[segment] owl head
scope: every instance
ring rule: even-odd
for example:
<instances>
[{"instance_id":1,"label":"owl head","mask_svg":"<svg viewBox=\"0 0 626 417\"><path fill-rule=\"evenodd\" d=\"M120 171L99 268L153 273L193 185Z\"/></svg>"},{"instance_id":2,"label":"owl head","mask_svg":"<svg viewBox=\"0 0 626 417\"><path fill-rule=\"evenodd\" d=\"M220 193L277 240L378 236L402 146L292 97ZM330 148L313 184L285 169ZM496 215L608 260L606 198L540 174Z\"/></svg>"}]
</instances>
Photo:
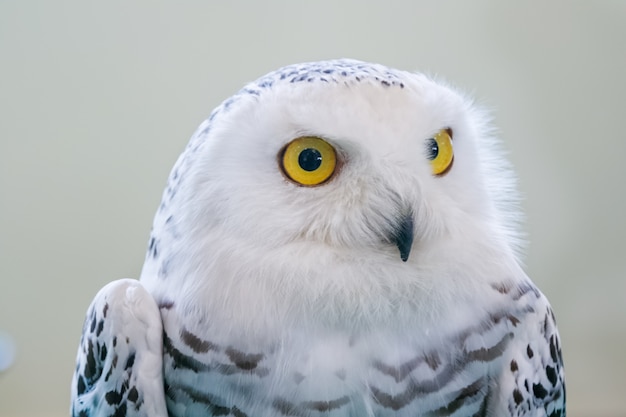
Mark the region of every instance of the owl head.
<instances>
[{"instance_id":1,"label":"owl head","mask_svg":"<svg viewBox=\"0 0 626 417\"><path fill-rule=\"evenodd\" d=\"M432 294L439 287L468 286L504 265L515 264L518 244L516 197L511 170L498 152L485 115L468 99L443 83L423 75L352 60L336 60L287 66L258 79L221 104L198 129L174 167L155 220L142 277L147 284L165 292L193 294L196 303L221 304L243 294L254 304L261 293L297 306L329 307L331 316L348 303L381 305L405 296L420 299L420 293Z\"/></svg>"}]
</instances>

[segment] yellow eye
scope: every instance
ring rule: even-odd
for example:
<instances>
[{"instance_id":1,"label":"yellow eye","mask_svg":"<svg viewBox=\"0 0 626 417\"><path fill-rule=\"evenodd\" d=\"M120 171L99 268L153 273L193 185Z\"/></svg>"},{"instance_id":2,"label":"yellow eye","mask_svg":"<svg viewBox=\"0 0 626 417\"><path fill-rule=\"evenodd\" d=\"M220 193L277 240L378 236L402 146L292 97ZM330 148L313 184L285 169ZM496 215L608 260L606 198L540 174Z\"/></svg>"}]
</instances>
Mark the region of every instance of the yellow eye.
<instances>
[{"instance_id":1,"label":"yellow eye","mask_svg":"<svg viewBox=\"0 0 626 417\"><path fill-rule=\"evenodd\" d=\"M284 150L281 159L283 172L292 180L302 185L308 186L312 186L320 184L326 181L333 175L336 165L336 153L334 148L328 143L322 139L317 137L300 137L289 143Z\"/></svg>"},{"instance_id":2,"label":"yellow eye","mask_svg":"<svg viewBox=\"0 0 626 417\"><path fill-rule=\"evenodd\" d=\"M431 162L432 170L433 174L438 176L446 173L451 167L454 159L454 155L452 141L452 131L449 129L441 129L434 137L427 140L427 157Z\"/></svg>"}]
</instances>

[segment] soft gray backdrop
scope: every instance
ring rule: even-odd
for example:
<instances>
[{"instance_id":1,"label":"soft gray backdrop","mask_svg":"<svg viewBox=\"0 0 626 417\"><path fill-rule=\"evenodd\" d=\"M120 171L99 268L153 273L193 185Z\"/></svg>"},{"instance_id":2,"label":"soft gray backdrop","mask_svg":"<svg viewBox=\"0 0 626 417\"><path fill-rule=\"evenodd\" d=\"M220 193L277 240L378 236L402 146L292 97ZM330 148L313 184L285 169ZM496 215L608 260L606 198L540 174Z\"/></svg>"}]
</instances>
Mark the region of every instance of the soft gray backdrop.
<instances>
[{"instance_id":1,"label":"soft gray backdrop","mask_svg":"<svg viewBox=\"0 0 626 417\"><path fill-rule=\"evenodd\" d=\"M492 109L501 136L520 177L529 242L526 259L527 271L553 302L562 336L566 363L570 416L623 416L626 367L625 182L626 1L444 2L393 1L237 2L191 1L176 5L159 1L0 1L0 330L12 335L17 347L16 361L9 370L0 374L0 416L62 416L68 414L70 381L85 309L99 288L112 279L139 275L150 226L169 170L195 128L216 105L248 81L287 63L348 56L396 67L433 73L474 94L479 102Z\"/></svg>"}]
</instances>

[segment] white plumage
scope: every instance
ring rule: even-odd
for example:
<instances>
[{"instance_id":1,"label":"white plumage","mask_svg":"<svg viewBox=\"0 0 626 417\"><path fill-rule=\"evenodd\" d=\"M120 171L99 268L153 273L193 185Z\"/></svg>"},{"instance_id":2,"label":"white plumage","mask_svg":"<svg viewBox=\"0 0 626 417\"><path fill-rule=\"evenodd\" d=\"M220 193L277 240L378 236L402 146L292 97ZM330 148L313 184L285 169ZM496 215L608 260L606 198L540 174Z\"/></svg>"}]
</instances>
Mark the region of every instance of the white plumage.
<instances>
[{"instance_id":1,"label":"white plumage","mask_svg":"<svg viewBox=\"0 0 626 417\"><path fill-rule=\"evenodd\" d=\"M511 171L497 150L483 113L452 89L425 76L349 59L287 66L252 83L218 107L200 127L174 167L155 220L140 281L119 281L104 288L96 297L87 316L72 388L73 415L116 415L351 416L565 416L565 395L560 344L549 304L520 268L516 253L519 243L515 187ZM130 302L141 294L142 303Z\"/></svg>"}]
</instances>

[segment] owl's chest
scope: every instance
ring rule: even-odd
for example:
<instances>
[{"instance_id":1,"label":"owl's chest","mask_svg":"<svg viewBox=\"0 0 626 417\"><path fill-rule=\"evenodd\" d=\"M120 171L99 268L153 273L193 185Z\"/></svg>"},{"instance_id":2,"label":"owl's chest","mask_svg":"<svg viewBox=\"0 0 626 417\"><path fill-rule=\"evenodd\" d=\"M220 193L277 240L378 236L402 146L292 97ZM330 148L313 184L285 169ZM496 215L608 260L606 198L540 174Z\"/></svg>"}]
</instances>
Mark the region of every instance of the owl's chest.
<instances>
[{"instance_id":1,"label":"owl's chest","mask_svg":"<svg viewBox=\"0 0 626 417\"><path fill-rule=\"evenodd\" d=\"M485 400L489 366L482 362L464 360L462 350L444 349L432 342L425 343L414 339L410 335L384 331L353 335L338 333L295 330L279 340L259 340L258 344L240 340L232 340L218 333L200 334L165 315L164 364L167 402L171 415L187 415L203 409L206 415L268 416L285 415L364 416L381 416L418 415L444 409L460 397L464 400L457 404L478 411Z\"/></svg>"}]
</instances>

